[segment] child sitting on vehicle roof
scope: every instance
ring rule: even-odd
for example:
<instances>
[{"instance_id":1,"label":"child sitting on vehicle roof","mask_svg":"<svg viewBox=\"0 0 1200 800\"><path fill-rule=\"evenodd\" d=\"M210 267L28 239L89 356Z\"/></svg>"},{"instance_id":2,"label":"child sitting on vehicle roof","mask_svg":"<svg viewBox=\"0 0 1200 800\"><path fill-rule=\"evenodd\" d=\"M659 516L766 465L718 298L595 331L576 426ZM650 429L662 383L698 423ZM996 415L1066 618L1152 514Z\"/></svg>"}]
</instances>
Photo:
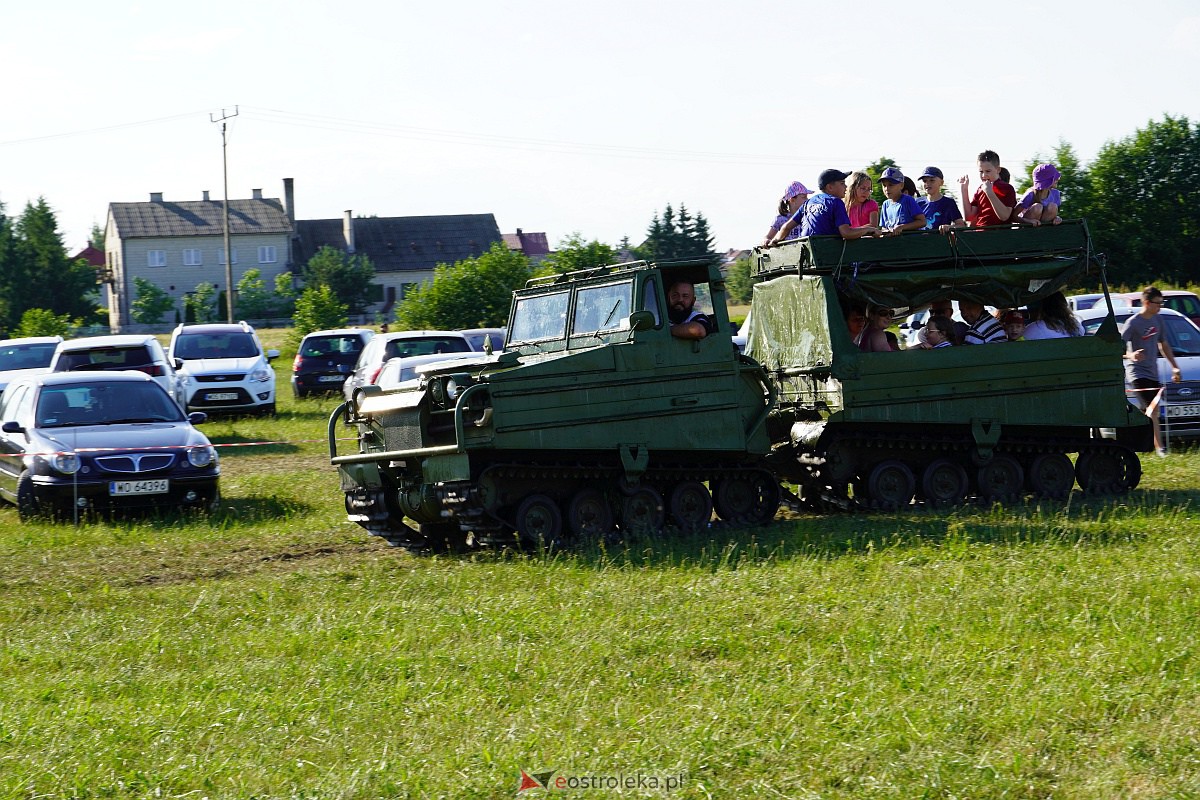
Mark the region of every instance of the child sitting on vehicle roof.
<instances>
[{"instance_id":1,"label":"child sitting on vehicle roof","mask_svg":"<svg viewBox=\"0 0 1200 800\"><path fill-rule=\"evenodd\" d=\"M963 215L973 227L983 227L1008 224L1015 221L1015 209L1017 205L1016 191L1008 181L1003 180L999 157L994 151L986 150L978 155L978 167L981 185L972 196L969 189L969 176L964 175L959 179L961 195L964 201Z\"/></svg>"},{"instance_id":2,"label":"child sitting on vehicle roof","mask_svg":"<svg viewBox=\"0 0 1200 800\"><path fill-rule=\"evenodd\" d=\"M883 186L886 198L880 213L879 228L888 235L897 235L905 231L924 229L926 222L925 214L914 197L904 193L905 177L900 170L894 167L886 167L879 180Z\"/></svg>"},{"instance_id":3,"label":"child sitting on vehicle roof","mask_svg":"<svg viewBox=\"0 0 1200 800\"><path fill-rule=\"evenodd\" d=\"M767 246L785 224L799 209L807 200L811 193L800 181L794 181L787 188L780 201L777 209L778 213L763 242L763 246ZM798 238L800 231L796 226L786 238L791 239Z\"/></svg>"},{"instance_id":4,"label":"child sitting on vehicle roof","mask_svg":"<svg viewBox=\"0 0 1200 800\"><path fill-rule=\"evenodd\" d=\"M1044 163L1037 166L1033 172L1033 185L1022 198L1018 206L1021 210L1018 216L1021 220L1035 226L1043 224L1060 224L1062 220L1058 213L1061 202L1061 194L1056 187L1061 176L1059 172L1052 164Z\"/></svg>"}]
</instances>

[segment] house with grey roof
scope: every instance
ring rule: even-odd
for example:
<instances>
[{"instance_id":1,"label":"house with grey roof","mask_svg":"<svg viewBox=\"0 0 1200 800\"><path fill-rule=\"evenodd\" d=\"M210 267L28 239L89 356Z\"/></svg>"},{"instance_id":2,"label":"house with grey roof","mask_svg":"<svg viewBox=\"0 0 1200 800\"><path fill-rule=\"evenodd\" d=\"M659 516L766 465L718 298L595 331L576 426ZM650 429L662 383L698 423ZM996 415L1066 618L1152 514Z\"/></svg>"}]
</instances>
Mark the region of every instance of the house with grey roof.
<instances>
[{"instance_id":1,"label":"house with grey roof","mask_svg":"<svg viewBox=\"0 0 1200 800\"><path fill-rule=\"evenodd\" d=\"M200 200L168 201L159 193L151 193L149 202L110 202L105 231L105 265L101 273L102 282L108 286L109 325L115 333L132 324L131 305L136 296L134 279L140 277L158 286L177 301L176 308L182 312L182 299L199 284L207 282L216 286L219 292L226 289L224 237L224 202L212 199L206 190ZM268 286L272 286L276 275L292 271L292 242L294 227L294 200L292 179L284 179L284 199L263 197L261 188L253 190L251 198L229 200L229 225L232 275L234 287L248 269L257 268Z\"/></svg>"},{"instance_id":2,"label":"house with grey roof","mask_svg":"<svg viewBox=\"0 0 1200 800\"><path fill-rule=\"evenodd\" d=\"M367 313L379 313L390 319L395 305L416 285L432 280L436 266L479 256L502 239L493 214L480 214L395 217L355 217L348 209L341 219L297 220L294 259L298 265L303 265L324 246L367 257L375 270L377 293Z\"/></svg>"}]
</instances>

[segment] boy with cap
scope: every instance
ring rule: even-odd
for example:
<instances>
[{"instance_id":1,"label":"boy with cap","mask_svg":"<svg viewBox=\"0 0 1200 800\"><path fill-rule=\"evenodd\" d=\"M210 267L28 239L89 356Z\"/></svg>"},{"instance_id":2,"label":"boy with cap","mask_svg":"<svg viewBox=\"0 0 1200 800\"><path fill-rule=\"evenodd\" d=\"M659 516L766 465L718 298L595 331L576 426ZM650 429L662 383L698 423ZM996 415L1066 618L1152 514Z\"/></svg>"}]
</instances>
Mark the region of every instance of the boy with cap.
<instances>
[{"instance_id":1,"label":"boy with cap","mask_svg":"<svg viewBox=\"0 0 1200 800\"><path fill-rule=\"evenodd\" d=\"M1000 177L1000 158L994 151L987 150L980 153L978 157L978 169L982 184L968 204L965 199L971 195L969 189L969 176L961 176L960 181L961 195L964 199L964 216L973 227L983 227L1008 224L1016 221L1015 212L1017 201L1015 189Z\"/></svg>"},{"instance_id":2,"label":"boy with cap","mask_svg":"<svg viewBox=\"0 0 1200 800\"><path fill-rule=\"evenodd\" d=\"M804 237L818 235L839 235L845 239L856 239L876 232L876 227L868 226L852 227L843 199L846 191L845 179L850 174L834 169L828 169L821 173L818 180L819 192L813 195L783 226L766 246L770 247L785 240L796 225L800 225L800 235Z\"/></svg>"},{"instance_id":3,"label":"boy with cap","mask_svg":"<svg viewBox=\"0 0 1200 800\"><path fill-rule=\"evenodd\" d=\"M889 235L897 235L905 231L925 229L926 218L917 200L904 192L905 177L900 170L894 167L886 167L879 180L883 187L886 199L881 208L879 223L880 229Z\"/></svg>"},{"instance_id":4,"label":"boy with cap","mask_svg":"<svg viewBox=\"0 0 1200 800\"><path fill-rule=\"evenodd\" d=\"M937 230L942 233L946 233L953 227L965 227L966 223L963 219L957 203L954 199L943 194L944 175L940 169L934 166L928 166L919 179L926 193L924 198L919 199L926 218L925 230Z\"/></svg>"},{"instance_id":5,"label":"boy with cap","mask_svg":"<svg viewBox=\"0 0 1200 800\"><path fill-rule=\"evenodd\" d=\"M1061 219L1058 214L1062 196L1056 186L1061 176L1059 172L1052 164L1044 163L1037 166L1033 171L1033 186L1023 197L1020 202L1020 219L1035 226L1042 224L1061 224Z\"/></svg>"}]
</instances>

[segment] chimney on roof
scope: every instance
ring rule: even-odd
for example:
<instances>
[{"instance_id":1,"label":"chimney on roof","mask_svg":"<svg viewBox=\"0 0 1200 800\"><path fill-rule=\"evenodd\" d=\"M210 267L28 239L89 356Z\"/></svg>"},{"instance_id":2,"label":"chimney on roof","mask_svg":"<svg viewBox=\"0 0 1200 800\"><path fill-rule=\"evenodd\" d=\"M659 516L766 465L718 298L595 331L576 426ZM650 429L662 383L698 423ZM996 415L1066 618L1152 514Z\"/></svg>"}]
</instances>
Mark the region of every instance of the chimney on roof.
<instances>
[{"instance_id":1,"label":"chimney on roof","mask_svg":"<svg viewBox=\"0 0 1200 800\"><path fill-rule=\"evenodd\" d=\"M354 224L351 210L344 211L343 232L346 245L346 251L351 254L355 253L355 247Z\"/></svg>"},{"instance_id":2,"label":"chimney on roof","mask_svg":"<svg viewBox=\"0 0 1200 800\"><path fill-rule=\"evenodd\" d=\"M163 202L163 192L151 192L150 195L150 202L159 203Z\"/></svg>"},{"instance_id":3,"label":"chimney on roof","mask_svg":"<svg viewBox=\"0 0 1200 800\"><path fill-rule=\"evenodd\" d=\"M518 237L522 236L523 232L521 228L518 227L516 230L516 234Z\"/></svg>"},{"instance_id":4,"label":"chimney on roof","mask_svg":"<svg viewBox=\"0 0 1200 800\"><path fill-rule=\"evenodd\" d=\"M294 185L293 178L283 178L284 192L284 198L285 212L292 228L295 228L294 190Z\"/></svg>"},{"instance_id":5,"label":"chimney on roof","mask_svg":"<svg viewBox=\"0 0 1200 800\"><path fill-rule=\"evenodd\" d=\"M258 189L252 189L252 195L253 199L258 200L262 200L262 189L260 188Z\"/></svg>"},{"instance_id":6,"label":"chimney on roof","mask_svg":"<svg viewBox=\"0 0 1200 800\"><path fill-rule=\"evenodd\" d=\"M209 190L203 190L202 194L202 198L204 202L210 202Z\"/></svg>"}]
</instances>

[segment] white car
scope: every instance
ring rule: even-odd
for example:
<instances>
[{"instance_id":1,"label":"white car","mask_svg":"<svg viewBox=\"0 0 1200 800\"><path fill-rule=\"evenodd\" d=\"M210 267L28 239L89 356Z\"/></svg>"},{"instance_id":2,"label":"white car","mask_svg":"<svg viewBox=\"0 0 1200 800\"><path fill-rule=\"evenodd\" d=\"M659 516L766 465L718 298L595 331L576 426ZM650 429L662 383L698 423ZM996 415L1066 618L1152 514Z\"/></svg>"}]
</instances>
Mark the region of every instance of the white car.
<instances>
[{"instance_id":1,"label":"white car","mask_svg":"<svg viewBox=\"0 0 1200 800\"><path fill-rule=\"evenodd\" d=\"M342 387L344 399L350 400L357 388L375 383L385 363L394 358L421 355L474 352L467 337L463 333L454 331L427 331L423 330L383 333L375 335L362 351L353 369Z\"/></svg>"},{"instance_id":2,"label":"white car","mask_svg":"<svg viewBox=\"0 0 1200 800\"><path fill-rule=\"evenodd\" d=\"M64 341L57 345L50 367L50 372L118 371L126 370L143 372L151 377L183 408L183 399L176 370L156 338L149 334L119 334L88 337Z\"/></svg>"},{"instance_id":3,"label":"white car","mask_svg":"<svg viewBox=\"0 0 1200 800\"><path fill-rule=\"evenodd\" d=\"M63 340L62 336L47 336L0 340L0 396L11 381L26 375L33 375L48 372L56 349Z\"/></svg>"},{"instance_id":4,"label":"white car","mask_svg":"<svg viewBox=\"0 0 1200 800\"><path fill-rule=\"evenodd\" d=\"M232 324L224 323L180 325L173 332L168 356L178 369L184 408L189 411L203 411L209 413L251 413L274 415L276 408L276 376L270 362L279 356L279 350L264 350L253 328L244 321Z\"/></svg>"},{"instance_id":5,"label":"white car","mask_svg":"<svg viewBox=\"0 0 1200 800\"><path fill-rule=\"evenodd\" d=\"M414 388L418 386L421 376L427 366L432 369L458 364L471 365L488 362L491 358L484 352L436 354L394 358L385 363L374 383L383 389Z\"/></svg>"}]
</instances>

